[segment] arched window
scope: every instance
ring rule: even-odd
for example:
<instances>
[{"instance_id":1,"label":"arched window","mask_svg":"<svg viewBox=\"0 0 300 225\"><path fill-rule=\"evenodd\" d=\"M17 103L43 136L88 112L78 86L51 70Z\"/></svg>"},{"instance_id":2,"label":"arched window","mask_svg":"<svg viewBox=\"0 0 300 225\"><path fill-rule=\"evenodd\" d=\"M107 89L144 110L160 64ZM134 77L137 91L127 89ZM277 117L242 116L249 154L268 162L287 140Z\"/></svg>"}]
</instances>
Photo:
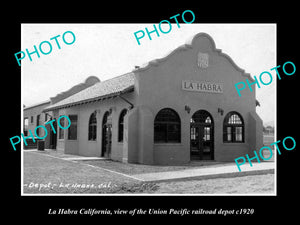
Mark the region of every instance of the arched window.
<instances>
[{"instance_id":1,"label":"arched window","mask_svg":"<svg viewBox=\"0 0 300 225\"><path fill-rule=\"evenodd\" d=\"M195 112L190 121L192 123L198 123L207 124L211 124L213 123L212 120L211 116L207 111L203 110L197 110L199 111Z\"/></svg>"},{"instance_id":2,"label":"arched window","mask_svg":"<svg viewBox=\"0 0 300 225\"><path fill-rule=\"evenodd\" d=\"M121 111L119 119L118 128L118 142L123 142L124 130L124 118L127 113L127 109L125 109Z\"/></svg>"},{"instance_id":3,"label":"arched window","mask_svg":"<svg viewBox=\"0 0 300 225\"><path fill-rule=\"evenodd\" d=\"M190 122L191 126L191 140L195 140L198 138L196 137L199 133L199 127L198 129L200 123L203 128L204 132L203 140L206 141L210 141L212 138L213 130L212 132L213 126L213 121L212 117L209 112L208 112L204 110L197 110L199 111L195 112L191 118Z\"/></svg>"},{"instance_id":4,"label":"arched window","mask_svg":"<svg viewBox=\"0 0 300 225\"><path fill-rule=\"evenodd\" d=\"M180 118L176 112L173 109L167 108L160 110L156 116L154 122L154 142L159 143L176 143L181 142L181 125Z\"/></svg>"},{"instance_id":5,"label":"arched window","mask_svg":"<svg viewBox=\"0 0 300 225\"><path fill-rule=\"evenodd\" d=\"M95 141L97 137L97 125L96 112L95 112L91 114L89 120L88 140L90 140Z\"/></svg>"},{"instance_id":6,"label":"arched window","mask_svg":"<svg viewBox=\"0 0 300 225\"><path fill-rule=\"evenodd\" d=\"M236 112L229 112L225 117L223 127L223 141L226 142L244 142L244 124L243 119L240 114L239 114Z\"/></svg>"}]
</instances>

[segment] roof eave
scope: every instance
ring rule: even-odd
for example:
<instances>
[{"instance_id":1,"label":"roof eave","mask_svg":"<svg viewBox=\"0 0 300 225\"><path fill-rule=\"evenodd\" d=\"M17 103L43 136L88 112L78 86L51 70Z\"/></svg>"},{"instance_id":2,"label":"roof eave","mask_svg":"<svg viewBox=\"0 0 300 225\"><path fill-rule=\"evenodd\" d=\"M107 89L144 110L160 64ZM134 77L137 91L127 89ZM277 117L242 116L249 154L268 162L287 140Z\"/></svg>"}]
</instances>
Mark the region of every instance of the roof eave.
<instances>
[{"instance_id":1,"label":"roof eave","mask_svg":"<svg viewBox=\"0 0 300 225\"><path fill-rule=\"evenodd\" d=\"M122 94L128 93L134 91L134 86L132 85L128 87L121 91L105 95L96 97L94 98L86 99L81 101L69 103L62 105L54 107L48 106L50 107L45 108L42 112L47 112L59 109L72 107L75 106L83 104L85 104L97 101L104 100L106 99L115 97Z\"/></svg>"}]
</instances>

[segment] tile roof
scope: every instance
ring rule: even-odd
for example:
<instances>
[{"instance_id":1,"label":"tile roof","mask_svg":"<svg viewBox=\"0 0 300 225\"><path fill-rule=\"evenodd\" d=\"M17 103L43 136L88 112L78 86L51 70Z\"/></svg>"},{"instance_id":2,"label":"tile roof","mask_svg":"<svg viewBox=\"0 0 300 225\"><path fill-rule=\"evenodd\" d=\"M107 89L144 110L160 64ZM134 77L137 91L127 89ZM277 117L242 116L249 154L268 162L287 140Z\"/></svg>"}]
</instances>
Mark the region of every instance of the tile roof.
<instances>
[{"instance_id":1,"label":"tile roof","mask_svg":"<svg viewBox=\"0 0 300 225\"><path fill-rule=\"evenodd\" d=\"M90 87L87 88L73 95L54 104L47 107L43 110L44 112L49 111L56 109L63 108L80 104L94 101L109 97L115 96L121 93L132 91L134 87L134 73L131 72L102 82L99 82Z\"/></svg>"},{"instance_id":2,"label":"tile roof","mask_svg":"<svg viewBox=\"0 0 300 225\"><path fill-rule=\"evenodd\" d=\"M51 103L50 100L46 100L46 101L41 102L28 106L26 106L22 109L25 110L30 109L36 107L47 104L50 104Z\"/></svg>"}]
</instances>

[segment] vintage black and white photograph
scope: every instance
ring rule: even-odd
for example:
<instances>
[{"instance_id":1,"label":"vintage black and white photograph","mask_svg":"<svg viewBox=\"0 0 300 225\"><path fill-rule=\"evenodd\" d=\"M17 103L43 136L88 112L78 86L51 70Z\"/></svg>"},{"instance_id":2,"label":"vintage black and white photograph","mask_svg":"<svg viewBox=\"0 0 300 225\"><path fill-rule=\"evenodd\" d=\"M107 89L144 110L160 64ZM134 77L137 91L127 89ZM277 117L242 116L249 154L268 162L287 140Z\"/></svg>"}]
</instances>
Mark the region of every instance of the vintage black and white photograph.
<instances>
[{"instance_id":1,"label":"vintage black and white photograph","mask_svg":"<svg viewBox=\"0 0 300 225\"><path fill-rule=\"evenodd\" d=\"M61 24L51 23L21 23L21 50L16 56L16 66L21 65L22 92L22 138L11 139L12 146L22 145L21 194L34 196L47 195L192 195L276 195L276 140L276 69L278 65L276 61L276 23L251 24L247 23L201 24L192 22L191 12L187 11L185 17L179 16L176 21L169 19L159 23L130 23L126 24L84 23ZM287 74L294 70L292 63L281 62L280 72L284 77L283 67ZM290 140L286 140L287 146L291 146Z\"/></svg>"}]
</instances>

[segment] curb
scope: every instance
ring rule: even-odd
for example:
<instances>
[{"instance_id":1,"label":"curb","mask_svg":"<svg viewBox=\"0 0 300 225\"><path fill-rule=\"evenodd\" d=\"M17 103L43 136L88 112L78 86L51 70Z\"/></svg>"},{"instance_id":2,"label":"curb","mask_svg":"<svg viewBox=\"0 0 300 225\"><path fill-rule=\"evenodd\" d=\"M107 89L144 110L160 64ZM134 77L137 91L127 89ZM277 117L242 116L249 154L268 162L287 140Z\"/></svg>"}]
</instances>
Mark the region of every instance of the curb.
<instances>
[{"instance_id":1,"label":"curb","mask_svg":"<svg viewBox=\"0 0 300 225\"><path fill-rule=\"evenodd\" d=\"M257 170L249 171L237 172L225 173L215 174L199 175L182 177L174 178L168 178L148 180L142 177L139 177L145 181L143 182L152 183L168 182L179 181L200 180L210 179L223 178L242 177L242 176L255 175L270 174L274 174L275 169L267 169L263 170Z\"/></svg>"}]
</instances>

